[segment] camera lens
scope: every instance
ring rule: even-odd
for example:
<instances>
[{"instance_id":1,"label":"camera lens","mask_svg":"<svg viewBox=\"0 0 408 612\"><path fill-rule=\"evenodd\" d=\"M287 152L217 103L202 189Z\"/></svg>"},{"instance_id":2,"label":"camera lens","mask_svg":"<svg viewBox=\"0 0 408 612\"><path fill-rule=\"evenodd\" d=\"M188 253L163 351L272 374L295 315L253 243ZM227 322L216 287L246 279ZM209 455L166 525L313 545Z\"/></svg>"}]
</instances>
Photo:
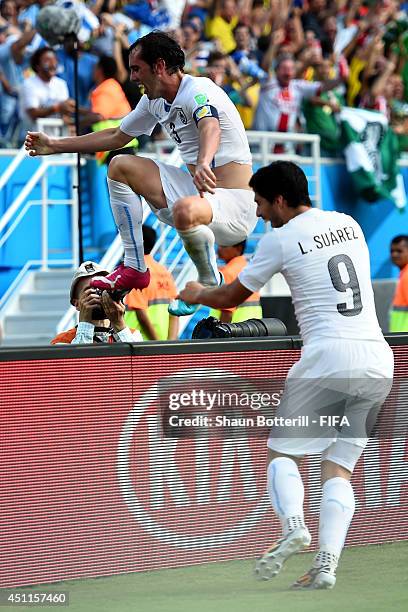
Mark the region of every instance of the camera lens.
<instances>
[{"instance_id":1,"label":"camera lens","mask_svg":"<svg viewBox=\"0 0 408 612\"><path fill-rule=\"evenodd\" d=\"M287 329L283 322L278 319L273 318L257 319L251 319L238 323L222 323L213 317L209 317L200 321L194 329L192 339L223 338L261 337L270 336L283 336L287 335Z\"/></svg>"}]
</instances>

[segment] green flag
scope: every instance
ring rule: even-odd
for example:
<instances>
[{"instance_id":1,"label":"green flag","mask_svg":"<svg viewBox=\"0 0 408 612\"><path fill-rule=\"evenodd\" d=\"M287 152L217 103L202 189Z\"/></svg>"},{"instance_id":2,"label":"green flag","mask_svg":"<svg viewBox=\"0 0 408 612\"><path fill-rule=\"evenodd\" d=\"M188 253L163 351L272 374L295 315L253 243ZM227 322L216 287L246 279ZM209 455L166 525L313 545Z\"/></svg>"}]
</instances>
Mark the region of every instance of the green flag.
<instances>
[{"instance_id":1,"label":"green flag","mask_svg":"<svg viewBox=\"0 0 408 612\"><path fill-rule=\"evenodd\" d=\"M339 114L347 169L351 176L357 194L371 203L383 198L391 200L400 210L406 206L406 195L403 180L397 165L399 150L397 138L393 131L389 128L386 116L379 112L362 109L344 107Z\"/></svg>"}]
</instances>

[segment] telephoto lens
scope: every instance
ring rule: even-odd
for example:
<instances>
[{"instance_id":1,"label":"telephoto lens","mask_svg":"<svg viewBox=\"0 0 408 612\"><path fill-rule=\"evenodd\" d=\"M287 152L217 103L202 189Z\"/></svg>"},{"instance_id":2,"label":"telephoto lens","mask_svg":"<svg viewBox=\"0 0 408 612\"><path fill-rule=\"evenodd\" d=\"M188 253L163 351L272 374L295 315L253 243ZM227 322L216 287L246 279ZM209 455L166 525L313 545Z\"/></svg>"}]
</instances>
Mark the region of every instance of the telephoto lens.
<instances>
[{"instance_id":1,"label":"telephoto lens","mask_svg":"<svg viewBox=\"0 0 408 612\"><path fill-rule=\"evenodd\" d=\"M222 323L213 317L209 317L200 321L193 330L192 339L223 338L261 337L270 336L282 336L287 335L287 329L283 322L275 318L251 319L238 323Z\"/></svg>"}]
</instances>

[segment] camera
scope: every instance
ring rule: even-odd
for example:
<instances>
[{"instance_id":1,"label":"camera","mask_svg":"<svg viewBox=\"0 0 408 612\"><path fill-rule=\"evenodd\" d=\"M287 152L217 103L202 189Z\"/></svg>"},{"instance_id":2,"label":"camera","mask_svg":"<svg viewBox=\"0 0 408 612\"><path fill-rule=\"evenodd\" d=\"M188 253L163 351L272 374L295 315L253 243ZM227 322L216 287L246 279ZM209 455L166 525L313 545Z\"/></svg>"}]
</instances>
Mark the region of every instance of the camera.
<instances>
[{"instance_id":1,"label":"camera","mask_svg":"<svg viewBox=\"0 0 408 612\"><path fill-rule=\"evenodd\" d=\"M251 319L238 323L223 323L213 317L208 317L198 322L193 331L192 335L192 339L227 338L257 337L274 336L283 336L287 335L287 329L283 322L275 318Z\"/></svg>"},{"instance_id":2,"label":"camera","mask_svg":"<svg viewBox=\"0 0 408 612\"><path fill-rule=\"evenodd\" d=\"M101 305L93 309L92 314L92 320L101 320L109 318L104 311L102 305ZM116 290L114 291L108 291L109 295L113 301L118 302L123 301L124 296L130 291L126 290ZM104 290L95 288L96 293L101 297Z\"/></svg>"}]
</instances>

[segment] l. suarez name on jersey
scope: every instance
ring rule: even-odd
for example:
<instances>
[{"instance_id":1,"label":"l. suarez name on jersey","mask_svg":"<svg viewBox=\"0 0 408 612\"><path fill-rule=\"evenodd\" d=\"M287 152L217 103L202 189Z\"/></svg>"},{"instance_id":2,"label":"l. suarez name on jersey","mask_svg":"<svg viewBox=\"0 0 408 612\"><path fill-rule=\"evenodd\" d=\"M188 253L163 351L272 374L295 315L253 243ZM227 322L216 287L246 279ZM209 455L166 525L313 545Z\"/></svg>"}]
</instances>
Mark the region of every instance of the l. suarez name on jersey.
<instances>
[{"instance_id":1,"label":"l. suarez name on jersey","mask_svg":"<svg viewBox=\"0 0 408 612\"><path fill-rule=\"evenodd\" d=\"M355 230L352 226L346 226L334 229L324 233L313 236L313 245L306 245L299 242L298 243L302 255L306 255L316 249L320 249L336 245L350 241L357 240L360 238L356 235Z\"/></svg>"}]
</instances>

